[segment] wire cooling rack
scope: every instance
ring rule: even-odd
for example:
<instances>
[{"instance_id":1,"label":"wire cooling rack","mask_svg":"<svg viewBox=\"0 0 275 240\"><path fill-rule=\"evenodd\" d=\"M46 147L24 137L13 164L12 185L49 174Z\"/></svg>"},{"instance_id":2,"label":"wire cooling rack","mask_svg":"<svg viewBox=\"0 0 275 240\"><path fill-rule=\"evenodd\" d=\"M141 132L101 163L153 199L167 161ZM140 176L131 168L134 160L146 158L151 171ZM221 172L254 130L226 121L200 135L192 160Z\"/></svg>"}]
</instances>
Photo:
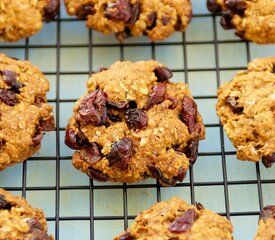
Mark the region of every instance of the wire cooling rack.
<instances>
[{"instance_id":1,"label":"wire cooling rack","mask_svg":"<svg viewBox=\"0 0 275 240\"><path fill-rule=\"evenodd\" d=\"M99 240L111 239L130 225L137 214L157 201L165 200L173 196L178 196L191 203L200 202L206 207L230 219L234 226L234 237L238 240L252 239L256 231L259 211L265 205L275 203L275 167L267 170L261 164L237 161L235 155L235 150L224 132L215 112L216 89L222 82L231 80L237 71L245 69L248 61L254 58L275 55L275 45L261 46L243 41L234 36L233 31L223 31L219 24L219 16L214 16L206 10L205 1L193 0L194 16L186 34L176 33L165 41L152 43L145 37L127 39L124 44L118 44L113 35L108 36L86 29L84 21L67 16L63 4L58 19L44 26L41 32L28 39L13 43L0 43L0 51L17 58L29 60L43 71L50 80L51 90L48 95L49 101L54 107L56 123L56 130L46 134L43 141L41 150L27 161L12 167L0 173L0 186L18 195L24 196L35 207L43 208L47 218L49 229L56 239ZM65 146L63 142L65 127L75 101L85 92L86 81L93 70L103 66L108 66L118 60L145 60L154 58L165 64L174 72L173 81L185 81L189 86L197 102L206 126L206 139L200 143L199 156L195 165L189 172L185 180L174 187L161 187L157 181L151 179L137 184L99 183L91 181L83 174L74 169L71 164L72 151Z\"/></svg>"}]
</instances>

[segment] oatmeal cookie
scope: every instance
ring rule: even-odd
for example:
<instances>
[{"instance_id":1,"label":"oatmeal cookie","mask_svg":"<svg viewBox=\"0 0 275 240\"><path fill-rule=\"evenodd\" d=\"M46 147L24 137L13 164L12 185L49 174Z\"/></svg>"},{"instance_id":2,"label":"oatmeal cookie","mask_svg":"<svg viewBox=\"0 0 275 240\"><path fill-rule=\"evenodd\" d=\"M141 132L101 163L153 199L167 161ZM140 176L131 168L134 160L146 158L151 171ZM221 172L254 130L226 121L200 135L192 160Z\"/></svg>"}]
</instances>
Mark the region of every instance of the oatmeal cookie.
<instances>
[{"instance_id":1,"label":"oatmeal cookie","mask_svg":"<svg viewBox=\"0 0 275 240\"><path fill-rule=\"evenodd\" d=\"M220 23L224 29L236 28L236 35L244 39L252 41L261 44L275 43L275 1L273 0L211 0L207 0L207 4L208 8L211 12L218 13L222 13L222 15Z\"/></svg>"},{"instance_id":2,"label":"oatmeal cookie","mask_svg":"<svg viewBox=\"0 0 275 240\"><path fill-rule=\"evenodd\" d=\"M92 75L87 84L88 92L77 101L73 114L66 128L65 143L70 147L77 150L73 155L73 165L93 179L100 181L111 181L132 183L151 177L159 179L163 185L173 185L178 181L182 181L190 164L194 162L197 156L198 146L198 140L204 137L205 131L201 117L197 110L197 107L185 83L172 83L168 81L172 76L172 72L162 64L156 61L142 61L134 63L126 62L115 62L109 69L101 69L101 72Z\"/></svg>"},{"instance_id":3,"label":"oatmeal cookie","mask_svg":"<svg viewBox=\"0 0 275 240\"><path fill-rule=\"evenodd\" d=\"M171 239L183 240L192 239L196 240L209 239L232 240L233 238L232 234L233 228L230 222L225 218L211 211L206 209L199 203L195 205L190 205L178 198L175 197L169 200L157 203L150 207L149 209L142 212L136 217L132 226L118 236L113 239L116 240L142 240Z\"/></svg>"},{"instance_id":4,"label":"oatmeal cookie","mask_svg":"<svg viewBox=\"0 0 275 240\"><path fill-rule=\"evenodd\" d=\"M18 0L14 1L6 0L0 0L0 41L16 41L22 38L26 38L34 34L39 31L42 27L44 21L48 22L54 18L59 10L60 0Z\"/></svg>"},{"instance_id":5,"label":"oatmeal cookie","mask_svg":"<svg viewBox=\"0 0 275 240\"><path fill-rule=\"evenodd\" d=\"M275 160L275 74L275 57L269 58L261 58L251 61L248 65L248 70L237 73L237 74L231 82L223 84L218 90L218 102L216 106L218 114L226 132L231 141L237 150L237 158L241 160L248 160L257 162L262 159L263 163L266 167L270 167Z\"/></svg>"},{"instance_id":6,"label":"oatmeal cookie","mask_svg":"<svg viewBox=\"0 0 275 240\"><path fill-rule=\"evenodd\" d=\"M192 17L192 8L190 0L65 0L67 10L70 15L75 15L83 19L87 19L87 27L100 31L107 34L114 32L119 40L121 41L128 36L139 36L143 34L148 36L153 41L162 40L168 37L175 31L185 31Z\"/></svg>"},{"instance_id":7,"label":"oatmeal cookie","mask_svg":"<svg viewBox=\"0 0 275 240\"><path fill-rule=\"evenodd\" d=\"M0 170L25 160L38 150L44 133L44 131L49 131L54 129L54 120L51 106L47 104L46 93L49 88L49 82L41 72L28 61L22 61L10 58L0 53Z\"/></svg>"},{"instance_id":8,"label":"oatmeal cookie","mask_svg":"<svg viewBox=\"0 0 275 240\"><path fill-rule=\"evenodd\" d=\"M273 205L267 205L269 206L264 207L260 215L259 224L256 237L255 236L254 240L271 240L275 239L275 206Z\"/></svg>"},{"instance_id":9,"label":"oatmeal cookie","mask_svg":"<svg viewBox=\"0 0 275 240\"><path fill-rule=\"evenodd\" d=\"M41 209L33 208L24 198L12 195L3 189L0 189L0 239L17 240L35 240L33 239L54 240L53 236L47 235L47 225L45 217L43 212Z\"/></svg>"}]
</instances>

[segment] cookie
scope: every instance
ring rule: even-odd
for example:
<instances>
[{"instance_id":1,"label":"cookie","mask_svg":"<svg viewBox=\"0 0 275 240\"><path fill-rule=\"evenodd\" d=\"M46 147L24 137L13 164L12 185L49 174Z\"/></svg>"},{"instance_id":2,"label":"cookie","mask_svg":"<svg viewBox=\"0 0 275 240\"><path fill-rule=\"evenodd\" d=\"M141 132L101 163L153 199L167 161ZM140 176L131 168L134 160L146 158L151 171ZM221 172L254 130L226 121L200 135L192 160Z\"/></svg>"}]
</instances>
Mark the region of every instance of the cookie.
<instances>
[{"instance_id":1,"label":"cookie","mask_svg":"<svg viewBox=\"0 0 275 240\"><path fill-rule=\"evenodd\" d=\"M262 209L259 220L259 224L256 236L254 239L255 240L271 240L275 239L275 206L273 205L269 205L265 207Z\"/></svg>"},{"instance_id":2,"label":"cookie","mask_svg":"<svg viewBox=\"0 0 275 240\"><path fill-rule=\"evenodd\" d=\"M241 38L261 44L275 43L275 1L273 0L211 0L207 0L207 4L208 8L211 12L217 13L221 13L222 15L220 22L224 29L236 29L235 34Z\"/></svg>"},{"instance_id":3,"label":"cookie","mask_svg":"<svg viewBox=\"0 0 275 240\"><path fill-rule=\"evenodd\" d=\"M107 34L111 33L115 33L119 41L123 41L124 37L146 35L153 41L161 40L165 39L176 31L184 32L192 17L192 8L190 0L65 0L68 14L77 16L82 19L87 19L86 23L87 27Z\"/></svg>"},{"instance_id":4,"label":"cookie","mask_svg":"<svg viewBox=\"0 0 275 240\"><path fill-rule=\"evenodd\" d=\"M47 240L54 240L53 236L47 235L47 225L45 217L43 212L41 209L33 208L24 198L12 195L3 189L0 189L0 239L19 240L32 240L36 239Z\"/></svg>"},{"instance_id":5,"label":"cookie","mask_svg":"<svg viewBox=\"0 0 275 240\"><path fill-rule=\"evenodd\" d=\"M88 92L77 101L73 114L66 128L65 143L70 147L77 150L73 155L73 165L93 179L100 181L110 181L131 183L143 180L149 177L158 178L163 185L174 185L178 181L182 181L191 163L196 160L198 149L198 140L204 137L205 131L201 117L197 110L197 107L185 83L172 83L168 81L172 76L172 72L162 64L156 61L140 61L135 63L125 62L115 62L109 69L102 68L99 72L92 75L87 84Z\"/></svg>"},{"instance_id":6,"label":"cookie","mask_svg":"<svg viewBox=\"0 0 275 240\"><path fill-rule=\"evenodd\" d=\"M266 167L270 167L275 160L275 73L275 57L269 58L261 58L251 61L248 65L247 71L242 71L238 73L231 82L225 83L218 89L218 100L216 108L222 124L229 138L237 150L237 158L241 160L248 160L256 162L262 159L263 163Z\"/></svg>"},{"instance_id":7,"label":"cookie","mask_svg":"<svg viewBox=\"0 0 275 240\"><path fill-rule=\"evenodd\" d=\"M46 93L49 89L49 83L45 76L35 67L29 61L22 61L7 57L3 54L0 54L0 170L25 160L38 150L45 131L53 130L55 126L52 110L52 106L47 104Z\"/></svg>"},{"instance_id":8,"label":"cookie","mask_svg":"<svg viewBox=\"0 0 275 240\"><path fill-rule=\"evenodd\" d=\"M60 0L18 0L14 1L6 0L0 0L0 10L1 14L0 21L0 41L16 41L20 39L29 37L37 32L41 29L43 25L43 21L48 22L54 18L59 10Z\"/></svg>"},{"instance_id":9,"label":"cookie","mask_svg":"<svg viewBox=\"0 0 275 240\"><path fill-rule=\"evenodd\" d=\"M116 240L133 240L137 239L142 240L169 239L173 240L198 239L218 239L229 240L233 239L232 234L233 228L230 222L225 218L211 211L206 209L199 203L195 205L190 205L178 198L175 197L169 200L157 203L150 207L149 209L142 212L136 217L134 223L125 231L113 239Z\"/></svg>"}]
</instances>

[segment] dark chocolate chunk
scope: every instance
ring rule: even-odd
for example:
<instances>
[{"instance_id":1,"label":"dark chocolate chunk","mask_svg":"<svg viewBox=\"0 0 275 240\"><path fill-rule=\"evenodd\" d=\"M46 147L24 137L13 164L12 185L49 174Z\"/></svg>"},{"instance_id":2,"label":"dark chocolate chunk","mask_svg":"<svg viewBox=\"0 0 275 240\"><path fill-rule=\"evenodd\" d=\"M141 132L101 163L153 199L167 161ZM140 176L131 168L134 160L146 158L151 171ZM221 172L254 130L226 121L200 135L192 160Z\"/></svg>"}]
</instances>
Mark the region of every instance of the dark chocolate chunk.
<instances>
[{"instance_id":1,"label":"dark chocolate chunk","mask_svg":"<svg viewBox=\"0 0 275 240\"><path fill-rule=\"evenodd\" d=\"M84 135L79 131L77 133L71 128L67 128L65 134L65 144L69 147L73 149L78 150L84 145L87 145L88 140L86 140Z\"/></svg>"},{"instance_id":2,"label":"dark chocolate chunk","mask_svg":"<svg viewBox=\"0 0 275 240\"><path fill-rule=\"evenodd\" d=\"M194 132L196 132L197 128L196 126L197 124L197 106L194 100L187 96L184 96L183 100L182 101L182 107L181 116L182 120L184 123L188 128L190 134Z\"/></svg>"},{"instance_id":3,"label":"dark chocolate chunk","mask_svg":"<svg viewBox=\"0 0 275 240\"><path fill-rule=\"evenodd\" d=\"M243 112L244 108L244 107L239 104L238 101L239 98L237 97L228 97L226 100L227 103L235 114L239 114Z\"/></svg>"},{"instance_id":4,"label":"dark chocolate chunk","mask_svg":"<svg viewBox=\"0 0 275 240\"><path fill-rule=\"evenodd\" d=\"M60 0L50 0L46 6L44 8L44 21L48 22L54 19L58 13L59 11L60 4Z\"/></svg>"},{"instance_id":5,"label":"dark chocolate chunk","mask_svg":"<svg viewBox=\"0 0 275 240\"><path fill-rule=\"evenodd\" d=\"M4 70L2 73L4 82L8 85L10 86L10 87L9 91L10 90L15 93L20 93L19 89L23 87L24 85L21 83L17 81L17 73L13 71L8 70Z\"/></svg>"},{"instance_id":6,"label":"dark chocolate chunk","mask_svg":"<svg viewBox=\"0 0 275 240\"><path fill-rule=\"evenodd\" d=\"M232 21L232 16L230 12L224 12L220 19L220 22L221 26L226 30L235 28L234 27L234 25Z\"/></svg>"},{"instance_id":7,"label":"dark chocolate chunk","mask_svg":"<svg viewBox=\"0 0 275 240\"><path fill-rule=\"evenodd\" d=\"M274 154L268 156L264 156L262 157L262 161L263 165L267 168L270 168L271 167L274 162L275 164L275 153L272 153Z\"/></svg>"},{"instance_id":8,"label":"dark chocolate chunk","mask_svg":"<svg viewBox=\"0 0 275 240\"><path fill-rule=\"evenodd\" d=\"M154 71L154 72L158 80L156 81L160 82L167 81L173 76L173 74L170 70L170 69L166 67L162 67L161 66L157 67Z\"/></svg>"},{"instance_id":9,"label":"dark chocolate chunk","mask_svg":"<svg viewBox=\"0 0 275 240\"><path fill-rule=\"evenodd\" d=\"M208 10L214 13L217 13L222 12L222 8L217 2L217 0L207 0L207 6Z\"/></svg>"}]
</instances>

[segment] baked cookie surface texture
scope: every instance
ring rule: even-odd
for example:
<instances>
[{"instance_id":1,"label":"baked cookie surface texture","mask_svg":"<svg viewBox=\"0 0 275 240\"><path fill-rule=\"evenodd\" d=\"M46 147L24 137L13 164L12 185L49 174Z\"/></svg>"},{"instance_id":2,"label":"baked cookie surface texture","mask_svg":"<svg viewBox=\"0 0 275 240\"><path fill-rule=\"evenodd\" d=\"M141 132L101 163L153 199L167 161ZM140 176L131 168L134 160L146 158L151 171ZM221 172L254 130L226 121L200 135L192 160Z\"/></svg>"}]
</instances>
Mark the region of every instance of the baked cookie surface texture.
<instances>
[{"instance_id":1,"label":"baked cookie surface texture","mask_svg":"<svg viewBox=\"0 0 275 240\"><path fill-rule=\"evenodd\" d=\"M222 13L222 15L220 23L224 29L236 28L236 35L244 39L252 41L261 44L275 43L275 0L207 0L207 4L208 8L211 12L218 13Z\"/></svg>"},{"instance_id":2,"label":"baked cookie surface texture","mask_svg":"<svg viewBox=\"0 0 275 240\"><path fill-rule=\"evenodd\" d=\"M230 222L225 218L211 211L206 209L200 204L190 205L178 198L175 197L167 201L157 203L140 213L135 219L134 223L125 231L113 239L116 240L160 240L164 239L175 240L186 240L190 239L199 240L205 239L218 240L229 240L233 239L232 234L233 228Z\"/></svg>"},{"instance_id":3,"label":"baked cookie surface texture","mask_svg":"<svg viewBox=\"0 0 275 240\"><path fill-rule=\"evenodd\" d=\"M192 17L192 8L190 0L65 0L67 10L70 15L75 15L83 19L87 19L86 23L87 27L108 34L113 32L116 33L118 40L123 41L124 38L131 35L136 36L147 35L152 41L162 40L168 37L175 31L185 31Z\"/></svg>"},{"instance_id":4,"label":"baked cookie surface texture","mask_svg":"<svg viewBox=\"0 0 275 240\"><path fill-rule=\"evenodd\" d=\"M198 141L206 135L201 116L197 111L197 107L185 83L172 83L168 81L172 76L170 70L160 63L155 61L142 61L134 63L126 62L115 62L109 69L102 69L97 73L92 75L87 84L88 92L77 101L73 114L66 128L65 143L70 147L77 150L73 155L73 165L93 179L100 181L110 181L131 183L143 180L149 177L158 178L163 185L174 185L178 181L182 181L189 167L196 160L198 149Z\"/></svg>"},{"instance_id":5,"label":"baked cookie surface texture","mask_svg":"<svg viewBox=\"0 0 275 240\"><path fill-rule=\"evenodd\" d=\"M48 22L54 18L59 10L60 0L0 0L0 41L16 41L23 38L27 38L37 32L41 29L43 25L43 21Z\"/></svg>"},{"instance_id":6,"label":"baked cookie surface texture","mask_svg":"<svg viewBox=\"0 0 275 240\"><path fill-rule=\"evenodd\" d=\"M269 58L261 58L253 60L248 65L247 71L238 72L231 82L225 83L218 89L218 101L216 107L222 124L229 138L237 150L237 158L241 160L248 160L256 162L261 160L266 167L270 167L275 161L275 57Z\"/></svg>"},{"instance_id":7,"label":"baked cookie surface texture","mask_svg":"<svg viewBox=\"0 0 275 240\"><path fill-rule=\"evenodd\" d=\"M41 72L28 61L23 61L10 58L3 54L0 54L0 171L7 167L23 161L28 158L40 148L42 139L45 131L49 131L55 128L54 120L51 106L47 104L46 93L49 89L49 82Z\"/></svg>"},{"instance_id":8,"label":"baked cookie surface texture","mask_svg":"<svg viewBox=\"0 0 275 240\"><path fill-rule=\"evenodd\" d=\"M12 195L3 189L0 189L0 239L11 240L35 240L33 239L42 240L54 240L53 236L47 235L47 225L45 217L43 212L41 209L33 208L24 198Z\"/></svg>"}]
</instances>

